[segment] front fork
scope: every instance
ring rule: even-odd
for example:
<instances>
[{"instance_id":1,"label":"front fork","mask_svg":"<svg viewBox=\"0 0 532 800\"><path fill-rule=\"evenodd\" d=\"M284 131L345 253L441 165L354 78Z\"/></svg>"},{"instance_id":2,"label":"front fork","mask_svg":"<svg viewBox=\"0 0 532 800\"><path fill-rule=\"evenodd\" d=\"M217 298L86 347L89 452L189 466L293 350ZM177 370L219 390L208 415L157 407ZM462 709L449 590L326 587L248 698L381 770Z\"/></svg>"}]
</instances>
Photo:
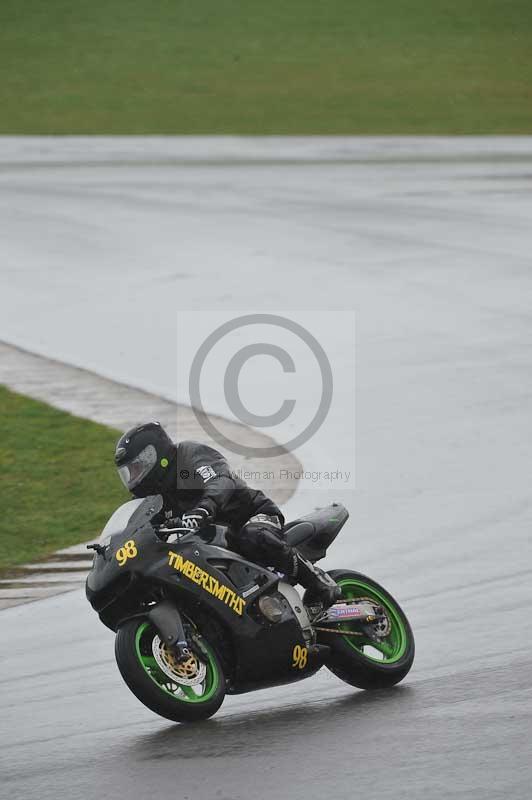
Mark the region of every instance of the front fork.
<instances>
[{"instance_id":1,"label":"front fork","mask_svg":"<svg viewBox=\"0 0 532 800\"><path fill-rule=\"evenodd\" d=\"M171 647L175 652L179 661L187 660L191 654L191 650L187 640L181 616L176 607L165 599L149 609L148 618L158 632L161 638L167 646Z\"/></svg>"}]
</instances>

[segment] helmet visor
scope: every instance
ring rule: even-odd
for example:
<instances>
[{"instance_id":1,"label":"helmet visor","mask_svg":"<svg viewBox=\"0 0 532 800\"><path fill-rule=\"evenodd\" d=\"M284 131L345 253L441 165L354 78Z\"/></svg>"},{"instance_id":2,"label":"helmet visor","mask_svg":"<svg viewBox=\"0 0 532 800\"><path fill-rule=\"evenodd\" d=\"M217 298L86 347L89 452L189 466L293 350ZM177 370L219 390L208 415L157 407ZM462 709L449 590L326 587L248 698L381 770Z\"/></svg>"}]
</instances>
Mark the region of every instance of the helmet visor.
<instances>
[{"instance_id":1,"label":"helmet visor","mask_svg":"<svg viewBox=\"0 0 532 800\"><path fill-rule=\"evenodd\" d=\"M157 460L157 455L155 447L152 444L148 445L136 456L127 464L118 467L118 472L121 479L126 488L131 491L135 487L145 478L155 465Z\"/></svg>"}]
</instances>

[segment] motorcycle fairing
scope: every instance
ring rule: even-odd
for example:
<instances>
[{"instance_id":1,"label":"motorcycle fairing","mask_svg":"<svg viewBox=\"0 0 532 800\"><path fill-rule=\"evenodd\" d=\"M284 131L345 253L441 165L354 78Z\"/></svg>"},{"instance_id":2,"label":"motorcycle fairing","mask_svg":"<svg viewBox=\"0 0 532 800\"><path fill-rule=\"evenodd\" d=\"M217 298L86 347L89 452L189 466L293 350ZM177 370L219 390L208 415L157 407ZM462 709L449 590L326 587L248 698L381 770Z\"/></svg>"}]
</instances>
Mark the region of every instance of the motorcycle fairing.
<instances>
[{"instance_id":1,"label":"motorcycle fairing","mask_svg":"<svg viewBox=\"0 0 532 800\"><path fill-rule=\"evenodd\" d=\"M160 540L151 528L132 534L128 530L121 535L114 535L104 554L95 556L93 567L87 579L86 589L87 597L106 625L115 631L125 619L141 612L139 592L139 585L163 587L165 596L174 599L178 608L190 609L196 603L218 619L231 639L234 656L234 669L230 691L238 692L285 682L307 676L312 666L311 659L306 670L294 672L292 655L295 645L306 646L302 629L290 605L277 590L279 576L244 559L230 551L206 544L196 535L187 536L188 542L168 544ZM275 624L268 622L258 609L257 599L266 593L279 597L283 610L282 618ZM116 554L131 539L135 542L137 554L120 567ZM235 613L236 606L242 606L242 614ZM174 568L177 562L182 569Z\"/></svg>"},{"instance_id":2,"label":"motorcycle fairing","mask_svg":"<svg viewBox=\"0 0 532 800\"><path fill-rule=\"evenodd\" d=\"M293 654L296 647L307 648L302 628L290 603L278 589L279 577L276 573L250 562L231 551L206 542L197 534L191 533L172 543L161 541L150 522L161 508L160 498L150 497L135 507L125 530L111 535L104 553L96 553L86 584L87 598L107 626L115 631L125 619L143 613L141 603L142 595L154 590L175 601L177 608L185 611L195 605L217 619L231 640L234 664L229 692L234 693L288 682L306 677L322 665L323 659L317 650L311 651L303 668L294 662ZM347 518L342 512L343 507L329 507L304 518L311 526L311 532L307 528L303 544L316 555L328 539L332 541ZM264 594L274 595L282 607L282 616L278 622L269 622L259 610L257 601ZM288 528L297 531L298 522Z\"/></svg>"}]
</instances>

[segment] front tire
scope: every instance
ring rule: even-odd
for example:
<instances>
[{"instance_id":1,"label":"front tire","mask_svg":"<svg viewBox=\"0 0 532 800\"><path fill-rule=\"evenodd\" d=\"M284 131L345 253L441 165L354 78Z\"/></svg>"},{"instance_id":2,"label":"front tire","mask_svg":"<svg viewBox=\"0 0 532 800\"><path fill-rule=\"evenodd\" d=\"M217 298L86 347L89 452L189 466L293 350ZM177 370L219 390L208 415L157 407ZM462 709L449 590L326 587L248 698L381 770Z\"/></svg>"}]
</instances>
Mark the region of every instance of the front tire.
<instances>
[{"instance_id":1,"label":"front tire","mask_svg":"<svg viewBox=\"0 0 532 800\"><path fill-rule=\"evenodd\" d=\"M328 644L331 648L331 657L326 665L335 675L348 684L364 689L379 689L388 688L400 682L408 673L413 663L415 652L414 638L408 619L395 599L381 586L371 578L356 572L345 570L333 570L328 573L341 588L343 599L368 599L383 607L389 632L377 641L361 636L319 633L319 641ZM350 630L349 623L344 623L341 629Z\"/></svg>"},{"instance_id":2,"label":"front tire","mask_svg":"<svg viewBox=\"0 0 532 800\"><path fill-rule=\"evenodd\" d=\"M115 641L115 655L118 667L125 682L136 697L146 706L157 714L176 722L193 722L207 719L219 709L225 697L225 680L219 660L213 647L202 637L198 636L196 642L198 649L186 663L178 663L169 649L160 641L156 629L146 620L137 618L125 622L118 630Z\"/></svg>"}]
</instances>

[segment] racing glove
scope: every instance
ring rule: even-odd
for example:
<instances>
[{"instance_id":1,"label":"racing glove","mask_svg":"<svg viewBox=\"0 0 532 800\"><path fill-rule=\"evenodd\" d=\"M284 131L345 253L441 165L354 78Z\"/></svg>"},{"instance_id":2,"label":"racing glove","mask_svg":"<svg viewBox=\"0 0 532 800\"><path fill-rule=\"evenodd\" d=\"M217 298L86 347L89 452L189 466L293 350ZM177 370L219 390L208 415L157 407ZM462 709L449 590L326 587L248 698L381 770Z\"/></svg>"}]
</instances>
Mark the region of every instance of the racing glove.
<instances>
[{"instance_id":1,"label":"racing glove","mask_svg":"<svg viewBox=\"0 0 532 800\"><path fill-rule=\"evenodd\" d=\"M183 527L191 529L198 529L209 523L211 516L208 510L201 507L196 507L182 514L182 521Z\"/></svg>"}]
</instances>

